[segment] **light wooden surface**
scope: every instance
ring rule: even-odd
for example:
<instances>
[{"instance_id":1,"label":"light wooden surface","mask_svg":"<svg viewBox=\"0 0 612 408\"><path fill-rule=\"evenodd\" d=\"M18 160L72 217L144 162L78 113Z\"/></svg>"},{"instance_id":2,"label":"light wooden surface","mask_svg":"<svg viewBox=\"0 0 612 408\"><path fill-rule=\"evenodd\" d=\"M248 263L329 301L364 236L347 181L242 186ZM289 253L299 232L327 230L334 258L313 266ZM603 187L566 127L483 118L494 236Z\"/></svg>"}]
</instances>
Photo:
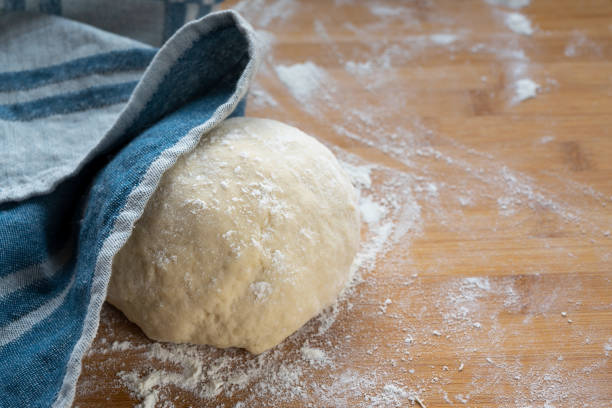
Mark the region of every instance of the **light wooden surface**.
<instances>
[{"instance_id":1,"label":"light wooden surface","mask_svg":"<svg viewBox=\"0 0 612 408\"><path fill-rule=\"evenodd\" d=\"M612 133L612 1L537 0L517 11L530 19L535 31L531 37L514 33L504 25L504 15L512 10L478 1L413 1L402 2L328 1L267 1L241 5L244 15L273 42L246 114L274 118L297 126L331 145L340 159L361 166L372 164L373 187L363 193L382 200L390 193L417 219L392 220L396 229L405 226L410 230L379 253L375 267L362 267L363 281L341 305L335 322L322 337L302 335L278 348L290 359L305 342L324 351L333 363L324 367L303 364L301 381L310 396L283 403L271 398L254 398L247 406L411 406L412 398L384 399L386 384L412 392L429 408L448 406L493 407L612 407ZM95 352L85 359L74 405L81 407L127 407L139 403L117 377L117 372L138 368L147 358L131 350ZM326 72L324 85L307 104L299 102L279 79L275 67L310 61ZM94 351L118 340L144 345L149 341L117 311L106 304ZM177 406L232 406L248 398L256 383L242 392L203 401L176 387L169 387L165 399ZM541 86L535 98L512 104L515 80L530 78ZM450 32L458 37L451 44L437 44L426 35ZM355 387L328 388L350 371ZM364 225L364 242L374 234ZM350 69L361 62L361 74Z\"/></svg>"}]
</instances>

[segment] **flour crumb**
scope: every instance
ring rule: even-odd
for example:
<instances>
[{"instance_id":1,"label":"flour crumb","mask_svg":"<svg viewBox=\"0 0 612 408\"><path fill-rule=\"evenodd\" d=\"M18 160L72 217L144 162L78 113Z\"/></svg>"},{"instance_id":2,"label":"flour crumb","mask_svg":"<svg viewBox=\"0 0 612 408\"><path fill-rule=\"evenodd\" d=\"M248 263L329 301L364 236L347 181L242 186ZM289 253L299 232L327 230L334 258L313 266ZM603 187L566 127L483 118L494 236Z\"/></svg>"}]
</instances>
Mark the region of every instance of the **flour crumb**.
<instances>
[{"instance_id":1,"label":"flour crumb","mask_svg":"<svg viewBox=\"0 0 612 408\"><path fill-rule=\"evenodd\" d=\"M457 36L453 34L443 33L439 33L437 34L433 34L429 36L430 40L434 43L440 45L448 45L456 41L457 40Z\"/></svg>"},{"instance_id":2,"label":"flour crumb","mask_svg":"<svg viewBox=\"0 0 612 408\"><path fill-rule=\"evenodd\" d=\"M118 342L119 341L114 341L111 346L111 350L114 351L125 351L131 348L132 344L128 341Z\"/></svg>"},{"instance_id":3,"label":"flour crumb","mask_svg":"<svg viewBox=\"0 0 612 408\"><path fill-rule=\"evenodd\" d=\"M381 406L390 407L395 407L406 406L401 400L408 400L414 403L415 402L422 408L427 408L415 392L406 390L400 386L393 384L386 384L380 394L366 396L366 400L370 402L370 406L375 407Z\"/></svg>"},{"instance_id":4,"label":"flour crumb","mask_svg":"<svg viewBox=\"0 0 612 408\"><path fill-rule=\"evenodd\" d=\"M470 205L472 202L470 197L463 196L459 196L458 199L459 202L461 206L465 207Z\"/></svg>"},{"instance_id":5,"label":"flour crumb","mask_svg":"<svg viewBox=\"0 0 612 408\"><path fill-rule=\"evenodd\" d=\"M408 393L404 389L393 384L388 384L384 386L384 392L405 398L408 397Z\"/></svg>"},{"instance_id":6,"label":"flour crumb","mask_svg":"<svg viewBox=\"0 0 612 408\"><path fill-rule=\"evenodd\" d=\"M539 89L540 89L540 85L528 78L524 78L517 80L514 84L514 96L512 100L513 103L518 103L531 98L535 98Z\"/></svg>"},{"instance_id":7,"label":"flour crumb","mask_svg":"<svg viewBox=\"0 0 612 408\"><path fill-rule=\"evenodd\" d=\"M534 31L528 18L522 14L518 13L507 13L504 19L504 22L507 27L513 31L519 34L526 35L532 35Z\"/></svg>"},{"instance_id":8,"label":"flour crumb","mask_svg":"<svg viewBox=\"0 0 612 408\"><path fill-rule=\"evenodd\" d=\"M540 144L547 144L556 139L555 138L554 136L547 135L549 136L544 136L539 139L538 142Z\"/></svg>"},{"instance_id":9,"label":"flour crumb","mask_svg":"<svg viewBox=\"0 0 612 408\"><path fill-rule=\"evenodd\" d=\"M191 207L190 212L197 215L200 211L208 209L208 205L203 201L200 199L196 198L194 199L188 199L184 201L184 204Z\"/></svg>"},{"instance_id":10,"label":"flour crumb","mask_svg":"<svg viewBox=\"0 0 612 408\"><path fill-rule=\"evenodd\" d=\"M380 312L382 314L386 313L388 305L392 304L392 300L388 298L383 302L383 305L379 306Z\"/></svg>"},{"instance_id":11,"label":"flour crumb","mask_svg":"<svg viewBox=\"0 0 612 408\"><path fill-rule=\"evenodd\" d=\"M467 404L469 400L469 395L465 396L462 394L457 394L455 397L455 399L459 402L463 404ZM526 407L524 408L528 408L530 407Z\"/></svg>"},{"instance_id":12,"label":"flour crumb","mask_svg":"<svg viewBox=\"0 0 612 408\"><path fill-rule=\"evenodd\" d=\"M300 352L301 352L303 358L312 364L319 364L329 363L329 360L326 354L322 349L309 347L305 345L301 348Z\"/></svg>"},{"instance_id":13,"label":"flour crumb","mask_svg":"<svg viewBox=\"0 0 612 408\"><path fill-rule=\"evenodd\" d=\"M270 283L263 281L255 282L251 283L250 288L257 302L261 302L265 301L272 292L272 287Z\"/></svg>"}]
</instances>

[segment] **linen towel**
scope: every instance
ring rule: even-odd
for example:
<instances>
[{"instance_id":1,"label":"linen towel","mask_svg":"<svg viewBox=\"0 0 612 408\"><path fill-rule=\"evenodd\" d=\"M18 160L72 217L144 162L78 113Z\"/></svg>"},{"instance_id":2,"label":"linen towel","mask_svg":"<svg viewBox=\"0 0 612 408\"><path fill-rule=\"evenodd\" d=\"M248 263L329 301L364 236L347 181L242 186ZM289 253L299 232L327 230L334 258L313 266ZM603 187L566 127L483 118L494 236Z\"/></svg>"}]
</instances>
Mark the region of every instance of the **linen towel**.
<instances>
[{"instance_id":1,"label":"linen towel","mask_svg":"<svg viewBox=\"0 0 612 408\"><path fill-rule=\"evenodd\" d=\"M230 115L244 114L243 100L259 60L257 42L249 24L234 11L214 12L181 28L160 49L57 16L23 12L0 15L0 407L64 407L72 403L83 356L95 336L111 270L113 256L125 242L165 170L172 166L179 156L191 150L206 133Z\"/></svg>"}]
</instances>

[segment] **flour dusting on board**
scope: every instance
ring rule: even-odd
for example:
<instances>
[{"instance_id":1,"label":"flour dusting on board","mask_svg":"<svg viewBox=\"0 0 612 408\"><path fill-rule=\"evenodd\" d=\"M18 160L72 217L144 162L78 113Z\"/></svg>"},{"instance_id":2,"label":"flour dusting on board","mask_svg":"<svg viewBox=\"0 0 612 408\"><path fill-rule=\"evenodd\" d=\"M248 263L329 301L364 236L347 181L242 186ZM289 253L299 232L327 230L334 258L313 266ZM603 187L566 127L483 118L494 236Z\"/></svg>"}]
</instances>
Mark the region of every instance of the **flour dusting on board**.
<instances>
[{"instance_id":1,"label":"flour dusting on board","mask_svg":"<svg viewBox=\"0 0 612 408\"><path fill-rule=\"evenodd\" d=\"M241 13L259 29L264 29L269 51L249 96L248 115L301 121L295 124L311 135L334 141L330 147L360 193L359 207L362 219L362 243L354 265L352 281L337 303L275 348L256 357L237 349L221 350L210 347L153 343L139 336L124 338L117 328L124 319L116 310L104 308L101 332L85 363L84 371L118 373L112 390L127 390L143 407L218 406L252 407L294 405L298 406L373 407L477 406L549 408L568 405L607 408L612 394L603 382L612 364L612 337L602 328L582 323L589 310L611 308L610 304L591 304L586 287L610 285L609 281L597 281L565 246L565 238L575 232L584 237L584 248L595 261L610 262L612 254L597 245L611 237L612 224L604 221L612 202L611 195L570 179L573 174L554 171L535 172L518 158L489 147L499 139L509 146L518 143L517 128L537 155L581 155L578 149L555 133L555 123L540 131L540 123L523 123L513 112L541 101L552 81L529 57L534 28L528 16L530 0L484 0L480 4L490 16L503 16L503 25L492 21L501 35L483 38L472 35L470 22L463 14L381 1L365 4L365 23L346 12L342 25L322 14L307 25L320 41L306 59L290 60L286 45L313 46L298 39L283 43L283 35L296 20L303 24L312 6L284 0L240 1ZM582 55L602 56L602 46L583 31L574 31L558 56L569 61ZM571 290L546 262L523 262L532 249L542 249L575 269ZM463 133L453 109L471 98L478 113L469 119L482 124L482 131L472 139L456 136ZM468 72L469 85L483 92L457 95L452 86L458 77L443 64ZM515 237L511 256L501 259L495 255L501 241L487 239L492 230L496 237ZM489 123L507 117L507 134L490 135ZM339 0L330 3L329 14L344 12L358 2ZM266 282L259 282L250 287L256 299L266 299ZM78 391L82 395L100 391L92 376ZM543 350L538 330L556 334ZM461 58L489 59L495 63L470 65ZM571 352L583 346L590 354L577 361ZM444 106L430 106L445 98L432 98L451 89ZM571 203L590 199L590 212ZM120 358L128 352L138 363L126 363ZM521 338L512 354L504 346ZM395 36L387 36L387 23L398 30ZM477 242L478 250L462 246L465 241ZM442 362L438 350L450 350ZM459 277L455 271L468 269L469 273ZM472 140L470 147L458 140ZM427 249L435 245L434 257Z\"/></svg>"}]
</instances>

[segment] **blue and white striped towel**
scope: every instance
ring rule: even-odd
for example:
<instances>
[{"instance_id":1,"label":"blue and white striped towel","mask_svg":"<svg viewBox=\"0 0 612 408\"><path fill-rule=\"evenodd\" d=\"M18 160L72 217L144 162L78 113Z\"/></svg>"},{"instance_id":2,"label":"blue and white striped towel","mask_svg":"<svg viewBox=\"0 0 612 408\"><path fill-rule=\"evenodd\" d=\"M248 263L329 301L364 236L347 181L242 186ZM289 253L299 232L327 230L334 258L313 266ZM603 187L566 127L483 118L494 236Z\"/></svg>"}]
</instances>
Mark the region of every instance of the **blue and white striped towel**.
<instances>
[{"instance_id":1,"label":"blue and white striped towel","mask_svg":"<svg viewBox=\"0 0 612 408\"><path fill-rule=\"evenodd\" d=\"M0 407L61 407L71 405L83 355L95 336L110 274L113 256L125 241L162 175L182 154L192 149L203 135L230 115L243 113L243 100L258 61L256 41L252 29L236 12L216 12L182 27L160 49L57 16L21 12L0 15Z\"/></svg>"}]
</instances>

